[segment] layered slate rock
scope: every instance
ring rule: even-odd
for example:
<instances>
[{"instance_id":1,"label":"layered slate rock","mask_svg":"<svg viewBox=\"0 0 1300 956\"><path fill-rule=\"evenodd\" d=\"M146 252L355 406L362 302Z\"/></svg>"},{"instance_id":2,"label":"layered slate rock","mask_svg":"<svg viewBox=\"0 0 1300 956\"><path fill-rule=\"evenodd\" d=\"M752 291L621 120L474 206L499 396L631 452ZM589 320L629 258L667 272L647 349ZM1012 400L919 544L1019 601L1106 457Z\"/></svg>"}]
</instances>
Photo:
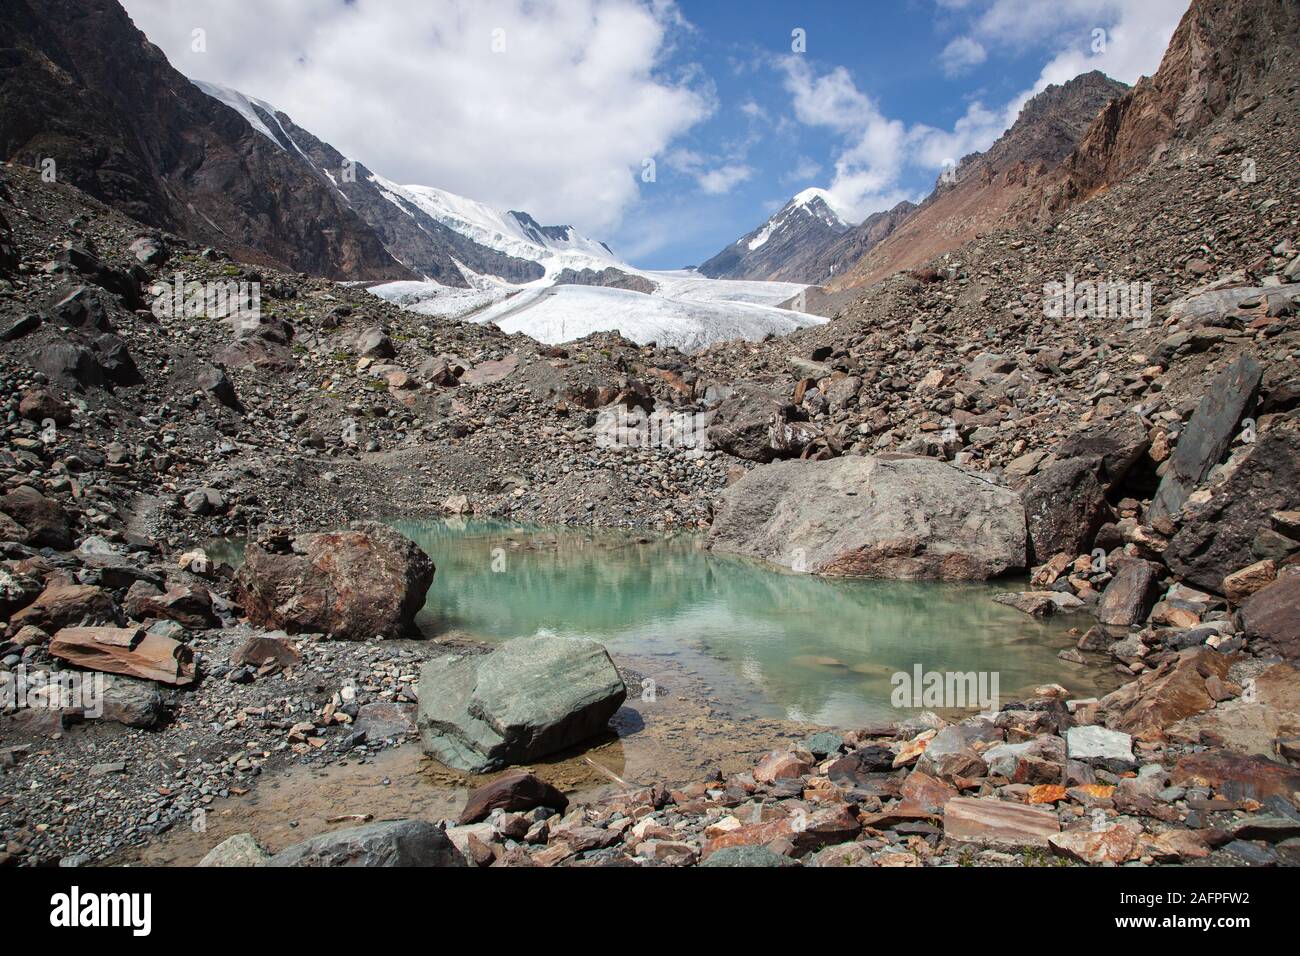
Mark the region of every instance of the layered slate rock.
<instances>
[{"instance_id":1,"label":"layered slate rock","mask_svg":"<svg viewBox=\"0 0 1300 956\"><path fill-rule=\"evenodd\" d=\"M1060 832L1059 821L1055 812L1045 809L1014 804L993 798L959 798L948 800L944 810L944 837L950 840L1008 847L1047 846L1049 839Z\"/></svg>"},{"instance_id":2,"label":"layered slate rock","mask_svg":"<svg viewBox=\"0 0 1300 956\"><path fill-rule=\"evenodd\" d=\"M415 820L375 822L361 827L321 835L288 848L272 857L267 865L274 867L465 867L466 863L443 829L425 821Z\"/></svg>"},{"instance_id":3,"label":"layered slate rock","mask_svg":"<svg viewBox=\"0 0 1300 956\"><path fill-rule=\"evenodd\" d=\"M1142 622L1147 618L1159 597L1158 566L1151 562L1136 559L1126 563L1119 569L1102 594L1097 611L1097 618L1102 624L1124 627Z\"/></svg>"},{"instance_id":4,"label":"layered slate rock","mask_svg":"<svg viewBox=\"0 0 1300 956\"><path fill-rule=\"evenodd\" d=\"M1300 660L1300 573L1289 573L1252 595L1241 609L1241 619L1245 636L1256 653L1275 653L1291 661Z\"/></svg>"},{"instance_id":5,"label":"layered slate rock","mask_svg":"<svg viewBox=\"0 0 1300 956\"><path fill-rule=\"evenodd\" d=\"M49 645L49 655L86 669L145 679L176 686L190 685L195 679L194 655L188 646L161 635L149 633L139 628L90 627L66 627L55 634Z\"/></svg>"},{"instance_id":6,"label":"layered slate rock","mask_svg":"<svg viewBox=\"0 0 1300 956\"><path fill-rule=\"evenodd\" d=\"M1181 436L1150 508L1149 518L1168 517L1178 511L1191 493L1223 458L1237 433L1242 419L1253 405L1262 379L1262 369L1256 361L1248 356L1242 356L1214 379Z\"/></svg>"},{"instance_id":7,"label":"layered slate rock","mask_svg":"<svg viewBox=\"0 0 1300 956\"><path fill-rule=\"evenodd\" d=\"M907 580L986 580L1026 566L1025 510L1015 492L936 460L844 457L827 461L774 463L753 470L725 492L709 538L713 550L753 557L785 568L830 576Z\"/></svg>"},{"instance_id":8,"label":"layered slate rock","mask_svg":"<svg viewBox=\"0 0 1300 956\"><path fill-rule=\"evenodd\" d=\"M417 545L389 527L373 522L362 522L347 531L307 535L295 540L292 554L276 554L254 546L248 548L246 560L235 580L235 595L250 620L261 626L296 633L322 633L336 639L355 640L400 636L411 629L415 616L422 607L436 571L433 563Z\"/></svg>"},{"instance_id":9,"label":"layered slate rock","mask_svg":"<svg viewBox=\"0 0 1300 956\"><path fill-rule=\"evenodd\" d=\"M1171 540L1164 557L1170 569L1188 584L1222 594L1224 577L1255 562L1253 546L1261 531L1268 530L1272 513L1290 511L1300 506L1300 424L1280 423L1261 434L1245 459L1223 482L1211 488L1209 502L1194 508L1194 520L1188 520Z\"/></svg>"},{"instance_id":10,"label":"layered slate rock","mask_svg":"<svg viewBox=\"0 0 1300 956\"><path fill-rule=\"evenodd\" d=\"M424 751L450 767L470 773L484 773L538 758L580 743L601 733L626 697L626 687L602 645L591 641L553 637L531 637L512 640L485 655L442 658L426 663L421 671L418 724Z\"/></svg>"},{"instance_id":11,"label":"layered slate rock","mask_svg":"<svg viewBox=\"0 0 1300 956\"><path fill-rule=\"evenodd\" d=\"M1057 462L1039 472L1026 487L1023 498L1029 539L1031 564L1044 563L1058 553L1077 555L1089 550L1098 530L1109 515L1104 488L1098 477L1102 467L1101 458L1077 458Z\"/></svg>"}]
</instances>

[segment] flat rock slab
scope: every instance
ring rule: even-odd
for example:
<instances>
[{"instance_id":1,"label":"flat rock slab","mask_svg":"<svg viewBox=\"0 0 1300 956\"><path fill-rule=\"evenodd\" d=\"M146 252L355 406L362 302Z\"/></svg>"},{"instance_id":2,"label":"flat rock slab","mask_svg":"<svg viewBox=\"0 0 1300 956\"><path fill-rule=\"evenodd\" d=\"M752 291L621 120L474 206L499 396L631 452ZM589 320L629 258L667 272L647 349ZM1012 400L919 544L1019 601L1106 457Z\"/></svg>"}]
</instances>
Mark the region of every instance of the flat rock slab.
<instances>
[{"instance_id":1,"label":"flat rock slab","mask_svg":"<svg viewBox=\"0 0 1300 956\"><path fill-rule=\"evenodd\" d=\"M1060 832L1059 821L1054 811L1007 802L994 798L956 798L948 801L944 809L944 838L956 841L1016 847L1028 846L1045 847L1049 845L1049 840Z\"/></svg>"},{"instance_id":2,"label":"flat rock slab","mask_svg":"<svg viewBox=\"0 0 1300 956\"><path fill-rule=\"evenodd\" d=\"M1235 436L1242 418L1252 406L1263 375L1260 365L1248 356L1242 356L1216 377L1207 390L1179 440L1150 508L1150 518L1167 517L1177 512L1190 494L1208 475L1211 469L1223 459Z\"/></svg>"},{"instance_id":3,"label":"flat rock slab","mask_svg":"<svg viewBox=\"0 0 1300 956\"><path fill-rule=\"evenodd\" d=\"M190 648L174 640L136 628L90 627L66 627L54 635L49 646L49 654L85 669L145 679L175 686L185 686L194 682L195 668Z\"/></svg>"},{"instance_id":4,"label":"flat rock slab","mask_svg":"<svg viewBox=\"0 0 1300 956\"><path fill-rule=\"evenodd\" d=\"M608 722L626 698L626 687L602 645L591 641L552 637L513 639L486 655L442 658L425 664L421 672L418 723L425 752L450 767L470 773L484 773L532 760L581 743L606 730Z\"/></svg>"},{"instance_id":5,"label":"flat rock slab","mask_svg":"<svg viewBox=\"0 0 1300 956\"><path fill-rule=\"evenodd\" d=\"M829 576L906 580L986 580L1026 566L1026 516L1018 494L943 462L920 458L896 460L865 457L844 457L831 460L779 462L756 468L723 493L721 509L710 533L710 545L715 551L753 557L781 567Z\"/></svg>"}]
</instances>

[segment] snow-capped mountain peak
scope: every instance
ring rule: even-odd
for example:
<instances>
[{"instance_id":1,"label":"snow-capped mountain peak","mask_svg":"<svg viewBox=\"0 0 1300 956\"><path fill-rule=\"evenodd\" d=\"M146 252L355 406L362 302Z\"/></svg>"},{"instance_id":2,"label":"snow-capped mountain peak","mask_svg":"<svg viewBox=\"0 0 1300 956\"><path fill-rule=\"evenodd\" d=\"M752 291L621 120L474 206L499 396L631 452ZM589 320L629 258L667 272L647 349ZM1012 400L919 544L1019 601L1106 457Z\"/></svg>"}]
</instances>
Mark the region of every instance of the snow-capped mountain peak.
<instances>
[{"instance_id":1,"label":"snow-capped mountain peak","mask_svg":"<svg viewBox=\"0 0 1300 956\"><path fill-rule=\"evenodd\" d=\"M710 277L727 278L765 279L775 277L792 257L809 248L827 245L852 228L836 210L833 198L825 189L809 188L795 196L761 226L736 242L700 267L700 272Z\"/></svg>"}]
</instances>

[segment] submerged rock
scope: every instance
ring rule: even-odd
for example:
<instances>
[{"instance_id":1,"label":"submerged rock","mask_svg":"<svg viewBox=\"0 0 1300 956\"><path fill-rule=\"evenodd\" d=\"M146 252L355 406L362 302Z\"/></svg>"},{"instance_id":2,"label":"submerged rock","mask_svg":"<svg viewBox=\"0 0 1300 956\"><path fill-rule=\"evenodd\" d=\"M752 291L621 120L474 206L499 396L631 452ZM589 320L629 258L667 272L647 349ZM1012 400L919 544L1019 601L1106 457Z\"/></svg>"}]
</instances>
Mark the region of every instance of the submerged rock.
<instances>
[{"instance_id":1,"label":"submerged rock","mask_svg":"<svg viewBox=\"0 0 1300 956\"><path fill-rule=\"evenodd\" d=\"M935 460L844 457L832 460L773 463L753 470L723 494L722 506L709 537L713 550L755 557L789 569L831 576L910 580L985 580L1026 566L1025 514L1019 498L1013 491Z\"/></svg>"},{"instance_id":2,"label":"submerged rock","mask_svg":"<svg viewBox=\"0 0 1300 956\"><path fill-rule=\"evenodd\" d=\"M485 656L441 658L425 664L420 674L418 723L425 752L450 767L472 773L483 773L544 756L587 740L603 731L626 697L626 687L604 648L592 641L551 637L534 637L511 640Z\"/></svg>"}]
</instances>

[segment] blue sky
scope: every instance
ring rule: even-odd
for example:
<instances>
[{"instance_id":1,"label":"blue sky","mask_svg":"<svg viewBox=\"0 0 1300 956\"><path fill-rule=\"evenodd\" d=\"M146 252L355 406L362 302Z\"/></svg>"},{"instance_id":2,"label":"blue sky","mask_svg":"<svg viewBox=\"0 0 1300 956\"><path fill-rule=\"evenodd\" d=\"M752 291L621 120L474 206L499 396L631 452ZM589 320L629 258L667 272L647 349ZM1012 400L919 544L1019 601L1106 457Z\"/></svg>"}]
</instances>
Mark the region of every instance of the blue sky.
<instances>
[{"instance_id":1,"label":"blue sky","mask_svg":"<svg viewBox=\"0 0 1300 956\"><path fill-rule=\"evenodd\" d=\"M632 0L122 0L134 20L182 72L268 100L303 126L393 181L442 187L505 208L525 209L545 223L571 223L642 268L674 268L702 261L756 226L791 196L811 185L829 189L841 213L851 220L928 193L945 161L988 146L1010 124L1029 95L1094 67L1128 83L1154 71L1188 0ZM805 51L793 50L795 29L804 31Z\"/></svg>"}]
</instances>

